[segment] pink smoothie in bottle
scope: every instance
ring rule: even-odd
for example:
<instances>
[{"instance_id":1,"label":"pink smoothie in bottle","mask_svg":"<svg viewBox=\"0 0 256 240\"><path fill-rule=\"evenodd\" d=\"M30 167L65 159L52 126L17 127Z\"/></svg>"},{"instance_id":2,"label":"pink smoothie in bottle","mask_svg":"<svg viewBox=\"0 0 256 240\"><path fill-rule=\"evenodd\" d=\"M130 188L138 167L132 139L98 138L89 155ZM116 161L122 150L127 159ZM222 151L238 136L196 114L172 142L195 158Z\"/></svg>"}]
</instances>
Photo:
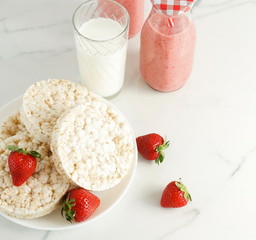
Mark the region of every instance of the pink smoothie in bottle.
<instances>
[{"instance_id":1,"label":"pink smoothie in bottle","mask_svg":"<svg viewBox=\"0 0 256 240\"><path fill-rule=\"evenodd\" d=\"M140 71L145 81L154 89L164 92L168 92L176 90L182 87L190 76L192 70L196 38L196 32L195 27L190 18L190 13L185 13L171 18L161 13L159 13L153 8L148 18L143 27L141 34L140 63Z\"/></svg>"},{"instance_id":2,"label":"pink smoothie in bottle","mask_svg":"<svg viewBox=\"0 0 256 240\"><path fill-rule=\"evenodd\" d=\"M127 10L129 14L130 18L129 39L135 36L141 29L144 21L144 4L145 0L115 0L124 6Z\"/></svg>"}]
</instances>

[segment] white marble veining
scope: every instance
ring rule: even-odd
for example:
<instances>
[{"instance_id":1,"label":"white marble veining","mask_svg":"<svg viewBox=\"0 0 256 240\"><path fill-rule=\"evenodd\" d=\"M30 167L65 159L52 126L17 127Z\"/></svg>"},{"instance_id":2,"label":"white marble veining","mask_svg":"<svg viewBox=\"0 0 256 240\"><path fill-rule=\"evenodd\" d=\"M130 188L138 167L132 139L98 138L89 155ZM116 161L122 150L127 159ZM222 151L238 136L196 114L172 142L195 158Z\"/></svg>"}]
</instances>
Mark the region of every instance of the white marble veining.
<instances>
[{"instance_id":1,"label":"white marble veining","mask_svg":"<svg viewBox=\"0 0 256 240\"><path fill-rule=\"evenodd\" d=\"M154 240L183 240L187 239L212 240L220 239L247 240L256 240L255 216L256 212L256 193L254 189L256 164L256 36L256 0L200 0L193 10L193 15L197 28L198 37L194 70L187 84L181 89L172 93L161 93L153 90L145 84L140 75L138 63L139 45L139 35L129 41L127 68L124 88L118 96L111 100L128 118L137 136L151 132L157 132L167 136L171 141L171 147L167 150L165 162L160 166L151 163L139 158L136 175L131 187L128 192L118 205L100 219L82 227L67 231L40 231L22 227L0 217L0 225L1 239L37 239L41 240L76 239L85 239L96 240L100 239L123 240L137 239ZM23 94L29 85L38 80L61 77L79 81L72 30L71 17L74 10L82 1L40 0L35 1L29 0L18 1L10 0L0 0L0 106ZM190 191L194 201L182 209L164 209L159 206L161 192L167 183L181 176ZM147 0L146 14L150 8L150 1Z\"/></svg>"}]
</instances>

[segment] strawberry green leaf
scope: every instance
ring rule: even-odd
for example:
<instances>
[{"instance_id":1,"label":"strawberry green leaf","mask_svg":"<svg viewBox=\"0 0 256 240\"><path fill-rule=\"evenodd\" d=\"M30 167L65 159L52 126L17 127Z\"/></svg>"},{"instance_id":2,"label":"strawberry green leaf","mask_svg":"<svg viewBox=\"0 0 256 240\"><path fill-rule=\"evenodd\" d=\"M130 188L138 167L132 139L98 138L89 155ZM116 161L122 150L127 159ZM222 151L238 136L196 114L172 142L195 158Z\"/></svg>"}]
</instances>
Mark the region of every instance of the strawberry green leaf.
<instances>
[{"instance_id":1,"label":"strawberry green leaf","mask_svg":"<svg viewBox=\"0 0 256 240\"><path fill-rule=\"evenodd\" d=\"M22 153L26 155L27 154L25 150L24 152L22 148L18 148L17 151L17 152Z\"/></svg>"},{"instance_id":2,"label":"strawberry green leaf","mask_svg":"<svg viewBox=\"0 0 256 240\"><path fill-rule=\"evenodd\" d=\"M155 163L159 165L159 164L163 162L164 158L163 154L158 155L160 156L155 160Z\"/></svg>"},{"instance_id":3,"label":"strawberry green leaf","mask_svg":"<svg viewBox=\"0 0 256 240\"><path fill-rule=\"evenodd\" d=\"M165 142L161 145L160 145L156 148L156 152L161 152L168 148L170 144L170 142L168 141L166 142Z\"/></svg>"},{"instance_id":4,"label":"strawberry green leaf","mask_svg":"<svg viewBox=\"0 0 256 240\"><path fill-rule=\"evenodd\" d=\"M21 148L15 147L17 146L9 145L7 146L6 146L11 152L15 152L22 153L25 155L29 154L30 155L36 158L41 158L41 156L38 152L34 151L30 150L32 151L27 151Z\"/></svg>"},{"instance_id":5,"label":"strawberry green leaf","mask_svg":"<svg viewBox=\"0 0 256 240\"><path fill-rule=\"evenodd\" d=\"M15 146L11 145L8 145L6 146L11 152L18 151L19 148Z\"/></svg>"},{"instance_id":6,"label":"strawberry green leaf","mask_svg":"<svg viewBox=\"0 0 256 240\"><path fill-rule=\"evenodd\" d=\"M30 151L27 153L36 158L41 158L41 154L35 151Z\"/></svg>"},{"instance_id":7,"label":"strawberry green leaf","mask_svg":"<svg viewBox=\"0 0 256 240\"><path fill-rule=\"evenodd\" d=\"M76 205L75 200L76 199L70 199L70 195L68 193L68 195L65 200L64 198L62 202L62 206L61 213L62 217L64 217L64 211L65 213L65 217L67 221L71 222L71 223L75 221L74 219L76 212L77 211L72 210L72 207Z\"/></svg>"},{"instance_id":8,"label":"strawberry green leaf","mask_svg":"<svg viewBox=\"0 0 256 240\"><path fill-rule=\"evenodd\" d=\"M186 187L181 181L181 179L178 180L180 181L176 181L175 184L183 193L184 191L184 198L189 201L192 201L192 198Z\"/></svg>"},{"instance_id":9,"label":"strawberry green leaf","mask_svg":"<svg viewBox=\"0 0 256 240\"><path fill-rule=\"evenodd\" d=\"M165 157L164 150L169 147L170 143L169 141L166 142L165 140L163 144L158 146L155 150L155 151L159 153L159 155L157 159L156 158L155 163L159 164L158 165L163 162Z\"/></svg>"}]
</instances>

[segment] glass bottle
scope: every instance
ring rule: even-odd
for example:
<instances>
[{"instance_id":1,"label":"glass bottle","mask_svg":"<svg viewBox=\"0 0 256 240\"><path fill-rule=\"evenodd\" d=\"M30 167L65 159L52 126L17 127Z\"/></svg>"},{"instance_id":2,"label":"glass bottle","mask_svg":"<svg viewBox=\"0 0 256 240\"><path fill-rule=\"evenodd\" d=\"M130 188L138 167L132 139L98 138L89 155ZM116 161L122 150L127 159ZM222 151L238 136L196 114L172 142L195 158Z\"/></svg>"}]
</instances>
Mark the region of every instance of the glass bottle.
<instances>
[{"instance_id":1,"label":"glass bottle","mask_svg":"<svg viewBox=\"0 0 256 240\"><path fill-rule=\"evenodd\" d=\"M127 10L129 14L130 18L129 39L130 38L134 37L137 33L139 33L142 27L144 20L144 4L145 0L115 0L124 6Z\"/></svg>"},{"instance_id":2,"label":"glass bottle","mask_svg":"<svg viewBox=\"0 0 256 240\"><path fill-rule=\"evenodd\" d=\"M192 71L196 41L196 31L195 26L192 20L190 11L174 16L168 16L158 11L153 6L150 14L143 26L141 33L140 58L140 71L145 81L153 88L159 91L168 92L176 90L182 87L188 79Z\"/></svg>"}]
</instances>

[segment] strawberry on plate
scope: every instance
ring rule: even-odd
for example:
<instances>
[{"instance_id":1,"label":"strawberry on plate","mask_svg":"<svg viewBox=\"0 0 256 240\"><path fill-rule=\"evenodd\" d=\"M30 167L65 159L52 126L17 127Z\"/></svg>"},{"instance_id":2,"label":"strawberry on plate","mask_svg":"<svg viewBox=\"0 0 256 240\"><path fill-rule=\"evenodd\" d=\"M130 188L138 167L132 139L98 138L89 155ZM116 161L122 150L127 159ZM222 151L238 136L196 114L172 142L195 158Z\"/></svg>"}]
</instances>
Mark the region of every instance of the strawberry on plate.
<instances>
[{"instance_id":1,"label":"strawberry on plate","mask_svg":"<svg viewBox=\"0 0 256 240\"><path fill-rule=\"evenodd\" d=\"M151 133L146 135L137 137L136 140L138 151L145 159L150 160L155 160L155 164L156 162L159 166L159 163L162 163L164 159L164 150L169 147L169 141L165 141L161 135L155 133Z\"/></svg>"},{"instance_id":2,"label":"strawberry on plate","mask_svg":"<svg viewBox=\"0 0 256 240\"><path fill-rule=\"evenodd\" d=\"M89 218L98 207L100 204L100 200L98 197L87 190L82 188L75 188L77 189L72 189L67 192L64 197L62 201L62 205L61 214L64 218L64 214L67 221L71 222L82 222Z\"/></svg>"},{"instance_id":3,"label":"strawberry on plate","mask_svg":"<svg viewBox=\"0 0 256 240\"><path fill-rule=\"evenodd\" d=\"M37 165L37 161L36 158L40 158L41 156L38 152L34 151L26 151L21 148L15 147L17 146L8 145L7 147L11 152L8 157L8 164L10 173L12 177L12 181L14 186L20 186L25 182L26 182L29 177L33 174L35 170Z\"/></svg>"},{"instance_id":4,"label":"strawberry on plate","mask_svg":"<svg viewBox=\"0 0 256 240\"><path fill-rule=\"evenodd\" d=\"M162 207L167 208L178 208L187 205L188 201L192 201L191 195L189 193L185 185L180 180L178 181L173 181L169 183L163 191L160 203Z\"/></svg>"}]
</instances>

